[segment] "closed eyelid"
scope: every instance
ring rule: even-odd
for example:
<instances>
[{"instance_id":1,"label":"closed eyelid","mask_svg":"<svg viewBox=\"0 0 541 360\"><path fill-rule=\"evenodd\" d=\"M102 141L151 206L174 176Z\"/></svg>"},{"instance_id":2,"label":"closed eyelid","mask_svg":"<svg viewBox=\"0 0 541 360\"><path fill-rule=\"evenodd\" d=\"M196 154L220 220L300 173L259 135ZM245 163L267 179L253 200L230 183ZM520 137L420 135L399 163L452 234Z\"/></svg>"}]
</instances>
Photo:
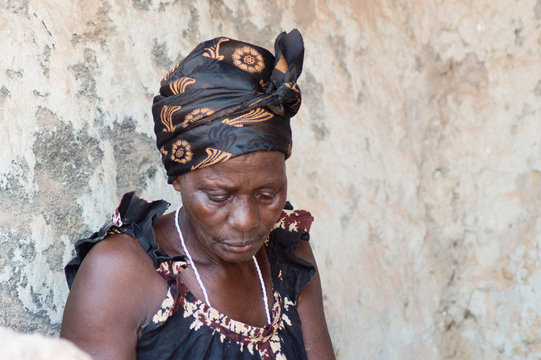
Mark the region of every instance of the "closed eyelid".
<instances>
[{"instance_id":1,"label":"closed eyelid","mask_svg":"<svg viewBox=\"0 0 541 360\"><path fill-rule=\"evenodd\" d=\"M207 196L212 197L226 197L231 196L232 192L220 190L203 190L203 191Z\"/></svg>"},{"instance_id":2,"label":"closed eyelid","mask_svg":"<svg viewBox=\"0 0 541 360\"><path fill-rule=\"evenodd\" d=\"M278 192L276 192L272 193L264 194L264 193L256 195L256 198L260 200L261 201L274 201L277 197Z\"/></svg>"},{"instance_id":3,"label":"closed eyelid","mask_svg":"<svg viewBox=\"0 0 541 360\"><path fill-rule=\"evenodd\" d=\"M206 195L208 199L209 200L214 203L224 203L229 202L229 201L232 197L231 195L223 194L213 194L207 193Z\"/></svg>"}]
</instances>

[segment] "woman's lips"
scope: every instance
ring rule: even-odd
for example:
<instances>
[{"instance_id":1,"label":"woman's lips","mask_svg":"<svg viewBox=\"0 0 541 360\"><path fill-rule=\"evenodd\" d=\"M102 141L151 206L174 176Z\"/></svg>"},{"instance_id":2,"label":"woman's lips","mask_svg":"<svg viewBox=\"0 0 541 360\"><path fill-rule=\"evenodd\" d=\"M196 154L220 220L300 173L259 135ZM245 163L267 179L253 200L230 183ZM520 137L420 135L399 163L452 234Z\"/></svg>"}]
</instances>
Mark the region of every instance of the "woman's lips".
<instances>
[{"instance_id":1,"label":"woman's lips","mask_svg":"<svg viewBox=\"0 0 541 360\"><path fill-rule=\"evenodd\" d=\"M256 242L241 242L243 243L237 242L224 242L223 244L227 251L238 253L241 253L248 252L254 248L256 244Z\"/></svg>"}]
</instances>

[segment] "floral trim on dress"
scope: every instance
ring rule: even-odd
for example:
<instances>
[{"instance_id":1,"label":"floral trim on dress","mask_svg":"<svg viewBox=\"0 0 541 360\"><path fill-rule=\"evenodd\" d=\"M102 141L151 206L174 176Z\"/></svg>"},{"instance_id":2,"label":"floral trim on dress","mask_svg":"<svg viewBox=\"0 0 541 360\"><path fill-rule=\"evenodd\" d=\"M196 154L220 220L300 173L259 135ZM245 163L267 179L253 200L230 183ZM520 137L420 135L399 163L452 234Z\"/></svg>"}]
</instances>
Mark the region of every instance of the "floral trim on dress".
<instances>
[{"instance_id":1,"label":"floral trim on dress","mask_svg":"<svg viewBox=\"0 0 541 360\"><path fill-rule=\"evenodd\" d=\"M273 292L274 302L271 312L272 323L268 324L263 327L257 327L235 320L224 314L220 313L217 309L210 307L196 297L181 283L179 301L185 318L191 317L193 320L189 328L195 331L199 330L201 327L206 326L212 329L214 333L219 333L222 344L227 338L240 344L241 350L247 349L252 356L256 352L260 355L262 359L280 359L277 356L281 351L280 339L278 335L278 330L284 326L284 316L287 323L287 316L281 312L283 304L280 294L276 291Z\"/></svg>"},{"instance_id":2,"label":"floral trim on dress","mask_svg":"<svg viewBox=\"0 0 541 360\"><path fill-rule=\"evenodd\" d=\"M274 229L281 228L288 231L301 232L309 232L314 219L312 215L308 211L304 210L282 210L277 222L274 226Z\"/></svg>"},{"instance_id":3,"label":"floral trim on dress","mask_svg":"<svg viewBox=\"0 0 541 360\"><path fill-rule=\"evenodd\" d=\"M173 294L172 287L168 288L167 295L152 320L152 325L148 329L154 329L164 324L173 313L181 308L184 318L192 317L193 321L190 326L191 330L196 331L205 326L220 334L220 340L222 344L226 338L239 343L242 352L245 348L252 355L257 352L262 360L288 360L282 353L281 341L279 335L279 330L283 330L287 326L292 326L292 322L287 315L287 310L297 304L287 298L282 299L278 291L273 290L274 303L271 311L272 323L260 328L235 320L211 307L195 297L184 284L179 281L178 285L180 290L175 301ZM178 275L186 266L186 262L179 261L176 265L170 262L156 270L169 281L174 272Z\"/></svg>"}]
</instances>

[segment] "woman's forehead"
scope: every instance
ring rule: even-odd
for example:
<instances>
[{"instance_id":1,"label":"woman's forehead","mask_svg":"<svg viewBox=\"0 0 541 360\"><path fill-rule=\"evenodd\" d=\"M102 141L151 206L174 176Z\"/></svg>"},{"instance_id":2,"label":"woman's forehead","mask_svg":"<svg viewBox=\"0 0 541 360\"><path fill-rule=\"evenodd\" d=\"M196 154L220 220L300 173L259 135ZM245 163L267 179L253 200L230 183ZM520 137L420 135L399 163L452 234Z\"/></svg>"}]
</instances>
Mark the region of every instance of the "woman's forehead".
<instances>
[{"instance_id":1,"label":"woman's forehead","mask_svg":"<svg viewBox=\"0 0 541 360\"><path fill-rule=\"evenodd\" d=\"M256 152L243 155L232 158L225 162L217 164L185 174L185 176L189 176L192 180L201 183L221 185L225 187L229 186L238 186L242 184L254 186L255 185L263 186L267 185L274 185L284 181L286 176L285 167L285 158L283 153L270 151L266 152Z\"/></svg>"}]
</instances>

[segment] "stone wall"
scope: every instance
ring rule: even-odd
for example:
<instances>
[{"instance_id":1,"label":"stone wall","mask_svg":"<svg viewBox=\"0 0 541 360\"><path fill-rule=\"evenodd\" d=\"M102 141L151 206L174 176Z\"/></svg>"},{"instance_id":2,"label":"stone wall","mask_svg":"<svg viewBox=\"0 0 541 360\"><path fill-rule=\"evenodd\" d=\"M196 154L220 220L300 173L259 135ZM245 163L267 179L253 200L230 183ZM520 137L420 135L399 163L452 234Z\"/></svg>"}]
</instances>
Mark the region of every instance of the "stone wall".
<instances>
[{"instance_id":1,"label":"stone wall","mask_svg":"<svg viewBox=\"0 0 541 360\"><path fill-rule=\"evenodd\" d=\"M298 207L310 209L316 218L311 238L322 275L327 318L339 359L535 359L541 357L541 307L540 294L541 188L541 1L482 0L468 1L244 0L93 0L77 1L0 0L0 294L2 305L0 325L23 331L57 335L67 291L61 267L72 257L72 242L101 226L124 192L133 189L147 199L164 198L178 205L178 196L167 186L153 138L150 104L163 75L199 42L222 34L271 48L278 32L298 27L306 39L306 62L300 85L304 95L301 113L293 120L294 154L288 162L290 200Z\"/></svg>"}]
</instances>

